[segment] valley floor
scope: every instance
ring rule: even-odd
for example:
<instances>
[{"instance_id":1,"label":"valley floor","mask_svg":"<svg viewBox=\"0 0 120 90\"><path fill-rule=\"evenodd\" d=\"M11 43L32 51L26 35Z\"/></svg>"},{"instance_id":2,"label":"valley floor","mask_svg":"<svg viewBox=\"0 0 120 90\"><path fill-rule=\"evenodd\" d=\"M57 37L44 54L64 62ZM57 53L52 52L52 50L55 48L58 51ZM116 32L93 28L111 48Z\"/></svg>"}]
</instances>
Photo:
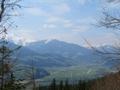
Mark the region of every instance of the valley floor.
<instances>
[{"instance_id":1,"label":"valley floor","mask_svg":"<svg viewBox=\"0 0 120 90\"><path fill-rule=\"evenodd\" d=\"M57 84L55 79L53 79L53 81L47 86L36 85L39 86L35 89L34 90L120 90L120 72L118 72L114 74L110 74L105 76L104 77L93 80L87 81L79 81L79 82L75 84L74 82L74 84L70 84L69 81L70 80L61 81L58 83ZM30 87L29 89L30 90ZM34 89L31 89L32 90Z\"/></svg>"}]
</instances>

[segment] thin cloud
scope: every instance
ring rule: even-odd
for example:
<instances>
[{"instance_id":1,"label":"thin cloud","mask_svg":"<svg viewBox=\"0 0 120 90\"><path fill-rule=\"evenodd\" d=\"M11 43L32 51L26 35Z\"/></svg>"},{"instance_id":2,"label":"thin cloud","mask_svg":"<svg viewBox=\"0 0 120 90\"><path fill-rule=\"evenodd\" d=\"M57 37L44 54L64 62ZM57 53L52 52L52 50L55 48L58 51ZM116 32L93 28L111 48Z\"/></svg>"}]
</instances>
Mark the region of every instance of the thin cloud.
<instances>
[{"instance_id":1,"label":"thin cloud","mask_svg":"<svg viewBox=\"0 0 120 90\"><path fill-rule=\"evenodd\" d=\"M69 5L65 3L63 3L53 6L53 13L58 15L62 15L67 13L71 11L71 9Z\"/></svg>"},{"instance_id":2,"label":"thin cloud","mask_svg":"<svg viewBox=\"0 0 120 90\"><path fill-rule=\"evenodd\" d=\"M36 6L36 7L33 6L33 7L30 8L26 8L24 12L34 16L44 16L44 17L49 17L49 16L59 16L59 15L65 15L66 13L69 13L71 10L70 6L67 4L66 3L61 3L61 4L51 4L51 5L50 4L48 8L49 8L49 10L46 10L46 8L44 8L44 6L41 6L41 7L40 6ZM43 7L43 8L42 8Z\"/></svg>"},{"instance_id":3,"label":"thin cloud","mask_svg":"<svg viewBox=\"0 0 120 90\"><path fill-rule=\"evenodd\" d=\"M87 25L78 25L80 26L75 26L73 30L71 31L79 33L84 32L86 32L91 28Z\"/></svg>"},{"instance_id":4,"label":"thin cloud","mask_svg":"<svg viewBox=\"0 0 120 90\"><path fill-rule=\"evenodd\" d=\"M78 0L79 4L82 5L86 5L84 4L89 3L93 0Z\"/></svg>"},{"instance_id":5,"label":"thin cloud","mask_svg":"<svg viewBox=\"0 0 120 90\"><path fill-rule=\"evenodd\" d=\"M29 8L25 9L25 12L31 15L36 16L48 16L50 14L48 13L44 10L39 7L31 7L33 8Z\"/></svg>"},{"instance_id":6,"label":"thin cloud","mask_svg":"<svg viewBox=\"0 0 120 90\"><path fill-rule=\"evenodd\" d=\"M113 45L115 44L112 42L117 42L116 36L112 33L107 33L105 34L101 36L101 35L97 37L93 38L95 37L89 37L88 41L92 44L91 45L95 46L108 45Z\"/></svg>"},{"instance_id":7,"label":"thin cloud","mask_svg":"<svg viewBox=\"0 0 120 90\"><path fill-rule=\"evenodd\" d=\"M45 29L51 29L56 28L56 25L54 24L44 24L43 27Z\"/></svg>"},{"instance_id":8,"label":"thin cloud","mask_svg":"<svg viewBox=\"0 0 120 90\"><path fill-rule=\"evenodd\" d=\"M51 16L47 18L46 23L53 23L60 22L62 18L61 17Z\"/></svg>"}]
</instances>

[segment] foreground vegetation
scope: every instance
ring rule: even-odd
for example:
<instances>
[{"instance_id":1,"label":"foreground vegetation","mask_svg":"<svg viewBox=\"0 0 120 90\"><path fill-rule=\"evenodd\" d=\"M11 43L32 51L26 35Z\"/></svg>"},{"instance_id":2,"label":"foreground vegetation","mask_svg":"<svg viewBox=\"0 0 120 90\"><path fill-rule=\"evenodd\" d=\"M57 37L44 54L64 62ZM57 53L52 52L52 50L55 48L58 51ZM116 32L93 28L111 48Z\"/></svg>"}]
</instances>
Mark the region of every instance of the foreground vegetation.
<instances>
[{"instance_id":1,"label":"foreground vegetation","mask_svg":"<svg viewBox=\"0 0 120 90\"><path fill-rule=\"evenodd\" d=\"M42 85L42 83L40 84L31 82L30 84L30 82L27 84L23 84L22 82L22 84L18 81L17 83L15 79L15 78L12 74L10 80L8 81L10 82L5 85L3 90L120 90L120 72L118 72L114 74L113 73L109 75L104 76L104 77L92 80L87 81L83 81L79 80L78 82L73 82L75 83L68 82L70 81L66 79L65 81L59 81L58 83L56 79L53 79L53 80L50 84L45 86L46 85Z\"/></svg>"},{"instance_id":2,"label":"foreground vegetation","mask_svg":"<svg viewBox=\"0 0 120 90\"><path fill-rule=\"evenodd\" d=\"M52 82L49 86L43 86L39 85L35 90L120 90L120 72L119 72L115 74L111 74L101 78L93 80L87 81L77 81L79 82L75 84L71 84L70 85L69 80L63 81L65 82L61 81L60 81L58 84L54 78Z\"/></svg>"}]
</instances>

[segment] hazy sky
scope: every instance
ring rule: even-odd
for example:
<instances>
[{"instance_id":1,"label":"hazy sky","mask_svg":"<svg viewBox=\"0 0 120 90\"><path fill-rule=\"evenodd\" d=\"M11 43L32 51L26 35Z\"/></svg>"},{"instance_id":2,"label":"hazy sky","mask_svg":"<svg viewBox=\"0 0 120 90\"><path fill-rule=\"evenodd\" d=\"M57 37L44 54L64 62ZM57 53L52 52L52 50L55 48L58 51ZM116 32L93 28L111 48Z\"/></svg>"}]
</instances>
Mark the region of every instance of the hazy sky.
<instances>
[{"instance_id":1,"label":"hazy sky","mask_svg":"<svg viewBox=\"0 0 120 90\"><path fill-rule=\"evenodd\" d=\"M13 39L13 40L17 42L20 41L26 42L30 42L48 39L48 40L55 39L75 43L81 45L86 45L86 42L82 39L85 38L93 45L95 45L112 44L116 39L114 38L116 38L112 31L106 30L103 28L99 28L95 26L97 20L99 20L101 16L102 8L114 8L118 7L117 4L109 3L105 2L105 0L23 0L21 3L21 5L25 6L25 8L23 8L15 12L15 13L20 15L20 16L15 18L15 24L18 25L18 28L10 32L11 33L9 37Z\"/></svg>"}]
</instances>

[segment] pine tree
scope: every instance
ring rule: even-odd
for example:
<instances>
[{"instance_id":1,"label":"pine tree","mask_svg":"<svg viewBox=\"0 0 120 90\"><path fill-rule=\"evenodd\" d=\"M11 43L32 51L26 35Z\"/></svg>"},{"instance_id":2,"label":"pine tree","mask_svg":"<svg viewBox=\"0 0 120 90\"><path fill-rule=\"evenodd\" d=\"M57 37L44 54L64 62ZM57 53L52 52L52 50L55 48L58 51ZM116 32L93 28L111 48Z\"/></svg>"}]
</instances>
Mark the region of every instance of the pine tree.
<instances>
[{"instance_id":1,"label":"pine tree","mask_svg":"<svg viewBox=\"0 0 120 90\"><path fill-rule=\"evenodd\" d=\"M64 88L63 82L64 81L60 81L59 88L59 90L63 90L64 89L63 86Z\"/></svg>"},{"instance_id":2,"label":"pine tree","mask_svg":"<svg viewBox=\"0 0 120 90\"><path fill-rule=\"evenodd\" d=\"M4 90L23 90L25 88L24 85L22 85L19 81L18 79L17 81L13 73L11 73L10 78L8 81L9 82L5 84L5 86Z\"/></svg>"},{"instance_id":3,"label":"pine tree","mask_svg":"<svg viewBox=\"0 0 120 90\"><path fill-rule=\"evenodd\" d=\"M50 90L56 90L56 79L53 79L53 80L50 86Z\"/></svg>"},{"instance_id":4,"label":"pine tree","mask_svg":"<svg viewBox=\"0 0 120 90\"><path fill-rule=\"evenodd\" d=\"M66 79L65 84L64 90L70 90L69 81L67 80Z\"/></svg>"},{"instance_id":5,"label":"pine tree","mask_svg":"<svg viewBox=\"0 0 120 90\"><path fill-rule=\"evenodd\" d=\"M38 90L41 90L41 85L39 84Z\"/></svg>"}]
</instances>

